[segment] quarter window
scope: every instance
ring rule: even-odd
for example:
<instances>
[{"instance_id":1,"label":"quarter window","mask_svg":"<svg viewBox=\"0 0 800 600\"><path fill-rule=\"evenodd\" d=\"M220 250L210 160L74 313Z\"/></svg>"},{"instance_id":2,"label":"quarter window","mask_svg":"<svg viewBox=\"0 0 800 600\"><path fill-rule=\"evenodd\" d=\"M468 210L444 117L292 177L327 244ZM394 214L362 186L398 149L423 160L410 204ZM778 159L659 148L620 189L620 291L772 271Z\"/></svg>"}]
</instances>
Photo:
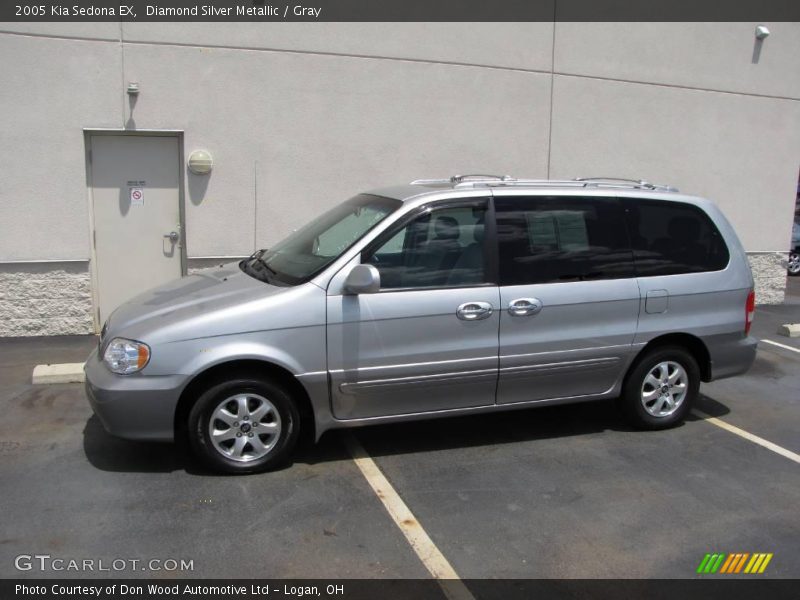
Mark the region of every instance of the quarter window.
<instances>
[{"instance_id":1,"label":"quarter window","mask_svg":"<svg viewBox=\"0 0 800 600\"><path fill-rule=\"evenodd\" d=\"M625 278L634 276L632 256L625 228L621 204L614 198L537 197L495 197L500 264L501 285L515 285Z\"/></svg>"},{"instance_id":2,"label":"quarter window","mask_svg":"<svg viewBox=\"0 0 800 600\"><path fill-rule=\"evenodd\" d=\"M627 220L638 276L653 276L723 270L729 262L729 252L721 235L708 216L699 208L685 203L644 200L625 200Z\"/></svg>"}]
</instances>

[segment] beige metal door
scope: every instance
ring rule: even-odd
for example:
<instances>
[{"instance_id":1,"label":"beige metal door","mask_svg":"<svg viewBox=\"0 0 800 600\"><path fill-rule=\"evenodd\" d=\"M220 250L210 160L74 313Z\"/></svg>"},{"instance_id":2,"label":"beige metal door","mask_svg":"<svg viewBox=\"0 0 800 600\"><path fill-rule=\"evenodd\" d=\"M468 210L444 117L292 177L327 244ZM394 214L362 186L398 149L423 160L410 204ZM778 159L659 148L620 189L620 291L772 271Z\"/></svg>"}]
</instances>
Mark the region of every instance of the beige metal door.
<instances>
[{"instance_id":1,"label":"beige metal door","mask_svg":"<svg viewBox=\"0 0 800 600\"><path fill-rule=\"evenodd\" d=\"M179 179L180 165L178 136L142 135L90 135L90 152L91 193L93 214L95 297L101 325L115 308L130 298L146 290L182 276L182 238Z\"/></svg>"}]
</instances>

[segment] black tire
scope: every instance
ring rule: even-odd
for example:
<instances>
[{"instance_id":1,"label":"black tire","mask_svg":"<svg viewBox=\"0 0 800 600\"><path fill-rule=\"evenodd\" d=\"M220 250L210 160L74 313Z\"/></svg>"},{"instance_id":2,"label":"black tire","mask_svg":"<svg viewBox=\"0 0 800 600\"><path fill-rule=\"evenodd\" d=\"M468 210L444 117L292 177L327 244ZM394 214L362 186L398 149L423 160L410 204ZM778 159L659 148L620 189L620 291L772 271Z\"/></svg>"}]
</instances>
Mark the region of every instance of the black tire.
<instances>
[{"instance_id":1,"label":"black tire","mask_svg":"<svg viewBox=\"0 0 800 600\"><path fill-rule=\"evenodd\" d=\"M295 402L283 387L273 382L247 377L238 378L214 384L201 394L189 413L187 431L191 449L204 465L215 471L236 474L253 473L276 469L287 462L297 442L300 426L300 416ZM258 407L265 404L261 400L267 400L269 414L263 419L270 419L248 428L243 419L241 424L236 420L237 427L217 420L215 427L228 428L236 438L214 444L211 434L211 417L221 406L224 401L236 396L242 396L246 405ZM269 427L276 424L279 429L277 434L264 433L256 434L258 425ZM254 445L250 446L251 442L259 442L262 448L270 444L270 449L260 456ZM245 445L238 458L234 458L234 447L237 443ZM231 441L231 455L226 455L217 447L224 448ZM236 400L230 400L227 406L235 408L238 404ZM249 412L242 412L246 417L249 421ZM244 442L235 439L244 437Z\"/></svg>"},{"instance_id":2,"label":"black tire","mask_svg":"<svg viewBox=\"0 0 800 600\"><path fill-rule=\"evenodd\" d=\"M682 423L698 396L701 376L697 362L690 352L679 346L664 346L654 348L639 357L629 371L624 382L619 404L628 421L635 427L641 429L656 430L669 428ZM658 366L664 364L678 364L686 374L685 394L679 403L672 394L675 387L665 391L677 406L672 413L662 416L654 415L649 411L662 406L665 413L671 409L667 403L659 404L660 400L657 395L654 400L645 402L643 398L645 391L649 392L654 389L658 396L663 388L656 388L649 383L645 386L645 380L652 372L655 376L659 371ZM667 369L668 374L677 372ZM650 405L650 410L645 405Z\"/></svg>"}]
</instances>

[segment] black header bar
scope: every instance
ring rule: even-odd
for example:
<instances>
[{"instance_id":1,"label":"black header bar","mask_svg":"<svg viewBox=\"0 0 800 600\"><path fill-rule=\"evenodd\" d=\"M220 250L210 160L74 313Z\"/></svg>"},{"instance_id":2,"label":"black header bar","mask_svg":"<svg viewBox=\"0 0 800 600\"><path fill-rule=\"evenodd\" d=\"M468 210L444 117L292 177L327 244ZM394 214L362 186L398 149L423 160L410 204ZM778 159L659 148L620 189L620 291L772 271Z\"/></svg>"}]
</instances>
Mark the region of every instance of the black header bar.
<instances>
[{"instance_id":1,"label":"black header bar","mask_svg":"<svg viewBox=\"0 0 800 600\"><path fill-rule=\"evenodd\" d=\"M675 21L679 22L762 21L800 21L800 0L62 0L4 0L0 5L0 21L13 22L77 21L268 22L294 21L317 22L541 22L563 21L612 22L618 21L639 22Z\"/></svg>"},{"instance_id":2,"label":"black header bar","mask_svg":"<svg viewBox=\"0 0 800 600\"><path fill-rule=\"evenodd\" d=\"M447 581L410 579L358 580L354 579L266 580L244 579L238 580L192 579L65 579L8 579L0 581L0 596L3 600L22 599L51 600L157 600L165 599L240 600L303 600L314 598L329 600L446 600ZM585 598L615 600L630 598L645 598L649 600L734 600L760 598L772 600L796 599L798 580L753 578L745 576L693 578L692 580L652 580L618 579L584 580L507 580L499 579L485 580L467 579L462 582L475 600L521 600L578 599Z\"/></svg>"}]
</instances>

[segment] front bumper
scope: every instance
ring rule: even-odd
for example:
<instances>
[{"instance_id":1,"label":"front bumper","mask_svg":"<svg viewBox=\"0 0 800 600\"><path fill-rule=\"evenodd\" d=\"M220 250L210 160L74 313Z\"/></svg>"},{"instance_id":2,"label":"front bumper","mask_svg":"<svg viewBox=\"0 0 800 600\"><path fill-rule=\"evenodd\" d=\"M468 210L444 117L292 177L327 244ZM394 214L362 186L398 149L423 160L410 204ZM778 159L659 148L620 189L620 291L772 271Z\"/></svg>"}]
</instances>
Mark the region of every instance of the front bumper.
<instances>
[{"instance_id":1,"label":"front bumper","mask_svg":"<svg viewBox=\"0 0 800 600\"><path fill-rule=\"evenodd\" d=\"M111 373L102 362L95 349L89 357L84 367L86 395L93 410L107 431L112 435L126 439L156 441L172 441L174 437L174 418L177 404L182 391L188 381L188 377L182 375L172 376L146 376L140 373L126 376Z\"/></svg>"}]
</instances>

